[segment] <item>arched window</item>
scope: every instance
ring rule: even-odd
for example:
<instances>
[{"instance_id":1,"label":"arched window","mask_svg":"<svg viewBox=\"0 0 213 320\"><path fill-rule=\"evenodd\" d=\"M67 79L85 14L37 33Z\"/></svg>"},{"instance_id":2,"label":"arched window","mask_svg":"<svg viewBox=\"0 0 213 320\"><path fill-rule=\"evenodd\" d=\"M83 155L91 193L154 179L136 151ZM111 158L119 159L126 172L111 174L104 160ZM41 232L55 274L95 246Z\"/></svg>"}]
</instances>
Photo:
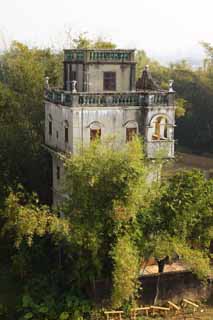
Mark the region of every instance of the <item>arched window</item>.
<instances>
[{"instance_id":1,"label":"arched window","mask_svg":"<svg viewBox=\"0 0 213 320\"><path fill-rule=\"evenodd\" d=\"M129 121L125 124L126 132L126 142L129 142L133 140L134 136L136 136L138 133L138 126L137 122L133 121Z\"/></svg>"},{"instance_id":2,"label":"arched window","mask_svg":"<svg viewBox=\"0 0 213 320\"><path fill-rule=\"evenodd\" d=\"M102 130L102 126L101 123L97 122L93 122L89 127L90 127L90 141L93 141L97 139L101 139Z\"/></svg>"},{"instance_id":3,"label":"arched window","mask_svg":"<svg viewBox=\"0 0 213 320\"><path fill-rule=\"evenodd\" d=\"M164 116L158 116L153 122L152 124L153 128L152 140L164 140L168 139L168 119Z\"/></svg>"}]
</instances>

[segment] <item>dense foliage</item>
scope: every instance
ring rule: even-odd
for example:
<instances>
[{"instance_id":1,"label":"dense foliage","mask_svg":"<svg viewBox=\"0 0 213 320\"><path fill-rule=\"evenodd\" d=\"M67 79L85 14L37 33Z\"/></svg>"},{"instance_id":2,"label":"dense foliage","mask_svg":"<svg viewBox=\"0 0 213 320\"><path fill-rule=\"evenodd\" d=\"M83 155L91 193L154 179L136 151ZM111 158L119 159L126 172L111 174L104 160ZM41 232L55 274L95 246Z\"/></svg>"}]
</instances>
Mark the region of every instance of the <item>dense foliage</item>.
<instances>
[{"instance_id":1,"label":"dense foliage","mask_svg":"<svg viewBox=\"0 0 213 320\"><path fill-rule=\"evenodd\" d=\"M135 229L136 215L145 198L148 191L146 179L146 171L140 142L136 140L128 144L122 150L116 150L111 139L103 143L97 142L93 144L81 154L68 158L66 164L66 177L65 192L68 197L64 204L63 211L65 215L71 217L73 229L72 238L73 246L77 246L78 250L79 258L76 257L75 263L79 263L78 271L81 271L81 286L95 287L97 280L108 280L110 283L114 277L116 284L113 284L113 302L119 306L134 293L134 284L136 271L138 267L136 260L138 259L132 242L134 238L128 235L134 234ZM128 265L129 273L129 279L126 274L124 280L127 293L125 295L123 289L118 293L118 288L117 279L123 277L124 265ZM130 265L130 256L133 259ZM121 256L121 251L123 251L123 256ZM118 262L118 255L120 258Z\"/></svg>"},{"instance_id":2,"label":"dense foliage","mask_svg":"<svg viewBox=\"0 0 213 320\"><path fill-rule=\"evenodd\" d=\"M42 147L44 127L44 112L43 97L44 77L49 75L51 86L62 86L62 53L56 53L49 49L30 48L15 41L8 50L0 55L0 236L0 278L1 282L0 295L0 315L5 319L65 320L88 316L98 302L112 305L119 307L134 300L138 285L137 279L139 274L140 260L154 257L159 264L159 268L169 260L180 257L187 266L202 279L207 277L210 271L209 262L213 236L213 181L207 179L198 171L178 173L160 185L147 183L147 164L142 151L142 146L137 139L116 152L111 138L105 144L95 143L78 155L68 158L66 162L66 171L67 179L64 187L67 197L60 210L54 212L46 205L39 203L50 203L51 164L49 156ZM212 45L203 43L207 55L202 69L194 70L185 62L166 67L148 58L144 51L138 51L136 57L138 62L137 75L140 75L144 65L149 64L153 75L164 88L168 88L168 80L173 77L178 98L178 124L176 135L180 143L198 152L211 151L213 126L212 85ZM70 42L73 47L102 48L115 48L114 44L102 39L90 40L84 33Z\"/></svg>"},{"instance_id":3,"label":"dense foliage","mask_svg":"<svg viewBox=\"0 0 213 320\"><path fill-rule=\"evenodd\" d=\"M182 260L186 262L187 266L192 270L196 269L201 278L210 273L209 266L208 257L213 234L213 205L212 201L213 189L213 180L207 180L201 172L195 170L191 171L181 172L174 175L165 185L161 184L161 191L155 201L154 200L147 210L141 212L138 216L141 232L147 241L142 243L142 250L145 256L155 255L157 261L161 260L167 256L171 258L176 256L180 256Z\"/></svg>"},{"instance_id":4,"label":"dense foliage","mask_svg":"<svg viewBox=\"0 0 213 320\"><path fill-rule=\"evenodd\" d=\"M120 307L133 302L137 295L140 260L154 257L158 263L171 261L179 257L186 266L201 279L207 278L210 273L210 246L213 234L213 181L207 179L198 171L176 173L168 182L163 184L147 182L147 165L143 156L141 142L136 139L117 152L113 147L113 140L106 141L104 145L98 141L79 154L66 159L66 181L64 188L66 199L57 212L50 213L49 207L39 205L37 198L24 195L22 190L18 192L9 194L0 213L1 229L0 248L2 266L7 266L7 278L17 285L15 309L7 302L13 312L10 317L18 316L22 319L36 319L41 320L48 316L51 320L62 319L77 319L80 315L86 317L94 308L96 303Z\"/></svg>"},{"instance_id":5,"label":"dense foliage","mask_svg":"<svg viewBox=\"0 0 213 320\"><path fill-rule=\"evenodd\" d=\"M0 198L8 192L7 187L16 187L17 183L21 183L30 191L37 191L43 201L49 201L48 191L50 184L50 163L47 155L42 148L44 127L44 107L43 98L44 78L46 74L50 76L52 85L57 85L61 73L59 69L62 57L60 55L54 54L49 50L30 49L26 46L22 44L14 42L9 51L2 54L0 68L0 144L0 161L1 165L0 172Z\"/></svg>"}]
</instances>

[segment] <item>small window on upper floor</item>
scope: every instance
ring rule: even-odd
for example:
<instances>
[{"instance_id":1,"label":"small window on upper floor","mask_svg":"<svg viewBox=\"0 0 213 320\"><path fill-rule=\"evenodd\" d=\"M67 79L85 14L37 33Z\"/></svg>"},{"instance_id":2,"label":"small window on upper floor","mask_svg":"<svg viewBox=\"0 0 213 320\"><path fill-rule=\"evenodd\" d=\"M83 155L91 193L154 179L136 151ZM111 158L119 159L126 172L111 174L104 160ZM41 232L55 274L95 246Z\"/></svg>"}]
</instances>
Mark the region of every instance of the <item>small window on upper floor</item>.
<instances>
[{"instance_id":1,"label":"small window on upper floor","mask_svg":"<svg viewBox=\"0 0 213 320\"><path fill-rule=\"evenodd\" d=\"M56 174L57 180L60 180L60 166L57 166L56 170Z\"/></svg>"},{"instance_id":2,"label":"small window on upper floor","mask_svg":"<svg viewBox=\"0 0 213 320\"><path fill-rule=\"evenodd\" d=\"M65 127L65 143L68 143L69 139L69 128L67 127Z\"/></svg>"},{"instance_id":3,"label":"small window on upper floor","mask_svg":"<svg viewBox=\"0 0 213 320\"><path fill-rule=\"evenodd\" d=\"M52 136L52 117L50 113L48 116L48 131L50 136Z\"/></svg>"},{"instance_id":4,"label":"small window on upper floor","mask_svg":"<svg viewBox=\"0 0 213 320\"><path fill-rule=\"evenodd\" d=\"M94 140L102 138L101 137L101 129L99 128L95 129L90 129L90 141L94 141Z\"/></svg>"},{"instance_id":5,"label":"small window on upper floor","mask_svg":"<svg viewBox=\"0 0 213 320\"><path fill-rule=\"evenodd\" d=\"M137 128L126 128L126 142L132 141L134 137L137 133Z\"/></svg>"},{"instance_id":6,"label":"small window on upper floor","mask_svg":"<svg viewBox=\"0 0 213 320\"><path fill-rule=\"evenodd\" d=\"M103 77L103 89L106 91L115 91L116 89L116 73L114 72L104 72Z\"/></svg>"},{"instance_id":7,"label":"small window on upper floor","mask_svg":"<svg viewBox=\"0 0 213 320\"><path fill-rule=\"evenodd\" d=\"M67 120L65 120L64 123L64 139L65 143L68 143L69 141L69 124Z\"/></svg>"},{"instance_id":8,"label":"small window on upper floor","mask_svg":"<svg viewBox=\"0 0 213 320\"><path fill-rule=\"evenodd\" d=\"M52 136L52 122L53 121L49 120L49 135Z\"/></svg>"}]
</instances>

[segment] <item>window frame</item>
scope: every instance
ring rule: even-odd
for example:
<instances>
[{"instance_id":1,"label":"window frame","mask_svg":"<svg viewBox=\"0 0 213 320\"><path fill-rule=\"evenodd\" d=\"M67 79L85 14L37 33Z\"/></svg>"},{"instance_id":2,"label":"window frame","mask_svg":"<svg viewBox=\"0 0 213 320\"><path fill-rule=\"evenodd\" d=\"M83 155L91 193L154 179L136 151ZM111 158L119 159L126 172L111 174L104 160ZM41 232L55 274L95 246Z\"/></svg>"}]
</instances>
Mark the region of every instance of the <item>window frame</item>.
<instances>
[{"instance_id":1,"label":"window frame","mask_svg":"<svg viewBox=\"0 0 213 320\"><path fill-rule=\"evenodd\" d=\"M65 143L68 143L69 141L69 127L65 127L64 130L64 139Z\"/></svg>"},{"instance_id":2,"label":"window frame","mask_svg":"<svg viewBox=\"0 0 213 320\"><path fill-rule=\"evenodd\" d=\"M102 133L101 128L90 128L90 141L92 142L96 140L100 140L101 139L101 135ZM96 132L96 134L93 133Z\"/></svg>"},{"instance_id":3,"label":"window frame","mask_svg":"<svg viewBox=\"0 0 213 320\"><path fill-rule=\"evenodd\" d=\"M168 132L169 123L168 118L163 115L158 115L153 122L153 123L152 127L153 125L152 141L164 141L169 139ZM164 127L164 131L162 136L161 134L161 128L162 124ZM162 121L163 120L166 122L162 123Z\"/></svg>"},{"instance_id":4,"label":"window frame","mask_svg":"<svg viewBox=\"0 0 213 320\"><path fill-rule=\"evenodd\" d=\"M48 120L48 130L49 136L52 136L52 120Z\"/></svg>"},{"instance_id":5,"label":"window frame","mask_svg":"<svg viewBox=\"0 0 213 320\"><path fill-rule=\"evenodd\" d=\"M126 143L131 142L133 139L138 133L138 128L136 127L126 127Z\"/></svg>"},{"instance_id":6,"label":"window frame","mask_svg":"<svg viewBox=\"0 0 213 320\"><path fill-rule=\"evenodd\" d=\"M103 90L106 91L116 91L116 72L112 71L104 71L103 74Z\"/></svg>"}]
</instances>

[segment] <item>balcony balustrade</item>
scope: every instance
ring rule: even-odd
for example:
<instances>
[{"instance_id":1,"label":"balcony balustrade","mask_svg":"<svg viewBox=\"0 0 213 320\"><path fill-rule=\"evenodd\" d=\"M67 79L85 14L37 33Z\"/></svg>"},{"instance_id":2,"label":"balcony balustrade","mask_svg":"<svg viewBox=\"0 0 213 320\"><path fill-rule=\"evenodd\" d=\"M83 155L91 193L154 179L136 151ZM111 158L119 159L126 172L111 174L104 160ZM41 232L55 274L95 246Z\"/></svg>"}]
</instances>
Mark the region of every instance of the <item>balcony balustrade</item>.
<instances>
[{"instance_id":1,"label":"balcony balustrade","mask_svg":"<svg viewBox=\"0 0 213 320\"><path fill-rule=\"evenodd\" d=\"M71 62L75 61L80 62L88 62L86 63L95 62L119 62L124 63L126 62L131 63L129 62L135 63L134 56L134 50L130 50L102 49L95 49L91 50L87 49L72 49L70 50L64 50L64 61L67 62Z\"/></svg>"},{"instance_id":2,"label":"balcony balustrade","mask_svg":"<svg viewBox=\"0 0 213 320\"><path fill-rule=\"evenodd\" d=\"M53 103L71 107L86 106L141 106L145 107L164 106L172 106L174 102L173 94L166 92L146 92L142 91L128 92L123 92L121 93L117 92L97 93L79 92L73 93L69 91L58 90L54 89L45 89L45 99Z\"/></svg>"}]
</instances>

